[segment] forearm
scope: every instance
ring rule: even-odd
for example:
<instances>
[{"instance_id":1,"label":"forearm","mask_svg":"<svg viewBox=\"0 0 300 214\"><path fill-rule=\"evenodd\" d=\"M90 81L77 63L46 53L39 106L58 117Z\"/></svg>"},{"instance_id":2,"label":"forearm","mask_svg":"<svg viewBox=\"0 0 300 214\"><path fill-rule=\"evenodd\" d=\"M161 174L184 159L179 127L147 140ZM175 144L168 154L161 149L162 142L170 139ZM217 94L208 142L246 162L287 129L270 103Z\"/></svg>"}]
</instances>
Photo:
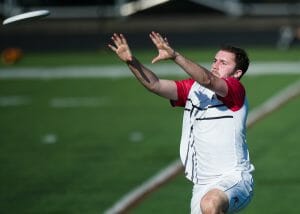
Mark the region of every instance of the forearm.
<instances>
[{"instance_id":1,"label":"forearm","mask_svg":"<svg viewBox=\"0 0 300 214\"><path fill-rule=\"evenodd\" d=\"M217 94L223 97L225 97L226 96L228 92L228 88L226 83L223 79L218 77L205 68L193 62L181 55L175 52L174 51L174 55L173 59L175 62L177 64L193 79L200 84L205 87L213 91Z\"/></svg>"},{"instance_id":2,"label":"forearm","mask_svg":"<svg viewBox=\"0 0 300 214\"><path fill-rule=\"evenodd\" d=\"M211 84L213 76L207 69L196 63L195 63L176 52L174 52L174 56L173 58L174 62L180 66L189 76L200 84L204 86L209 87Z\"/></svg>"},{"instance_id":3,"label":"forearm","mask_svg":"<svg viewBox=\"0 0 300 214\"><path fill-rule=\"evenodd\" d=\"M156 92L157 85L159 82L159 78L150 70L143 65L134 57L133 56L131 61L127 61L127 64L132 73L133 73L140 83L149 90L153 92Z\"/></svg>"}]
</instances>

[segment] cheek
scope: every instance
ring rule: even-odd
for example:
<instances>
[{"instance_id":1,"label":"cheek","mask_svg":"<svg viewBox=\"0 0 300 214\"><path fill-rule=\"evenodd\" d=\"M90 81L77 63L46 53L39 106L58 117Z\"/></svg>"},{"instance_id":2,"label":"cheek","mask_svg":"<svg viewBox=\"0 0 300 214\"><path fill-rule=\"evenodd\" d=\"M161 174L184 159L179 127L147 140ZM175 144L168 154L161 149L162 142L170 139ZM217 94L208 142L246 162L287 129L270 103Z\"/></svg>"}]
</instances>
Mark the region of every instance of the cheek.
<instances>
[{"instance_id":1,"label":"cheek","mask_svg":"<svg viewBox=\"0 0 300 214\"><path fill-rule=\"evenodd\" d=\"M220 66L220 71L223 73L227 73L231 71L232 70L230 66L225 65L221 65L223 66Z\"/></svg>"},{"instance_id":2,"label":"cheek","mask_svg":"<svg viewBox=\"0 0 300 214\"><path fill-rule=\"evenodd\" d=\"M224 65L226 66L221 66L221 67L219 71L220 74L222 74L222 76L226 76L231 75L234 70L234 67L230 66L228 66Z\"/></svg>"},{"instance_id":3,"label":"cheek","mask_svg":"<svg viewBox=\"0 0 300 214\"><path fill-rule=\"evenodd\" d=\"M226 72L230 73L235 70L235 66L229 65L224 65L222 66L222 70L224 70Z\"/></svg>"}]
</instances>

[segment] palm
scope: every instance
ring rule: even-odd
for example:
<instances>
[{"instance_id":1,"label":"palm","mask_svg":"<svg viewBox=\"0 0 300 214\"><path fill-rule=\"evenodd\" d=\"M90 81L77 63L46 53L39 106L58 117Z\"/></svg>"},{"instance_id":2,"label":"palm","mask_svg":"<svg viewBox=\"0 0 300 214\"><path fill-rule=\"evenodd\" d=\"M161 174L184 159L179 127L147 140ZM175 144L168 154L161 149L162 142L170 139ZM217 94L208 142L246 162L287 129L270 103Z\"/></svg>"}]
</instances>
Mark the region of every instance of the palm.
<instances>
[{"instance_id":1,"label":"palm","mask_svg":"<svg viewBox=\"0 0 300 214\"><path fill-rule=\"evenodd\" d=\"M126 62L127 61L131 61L132 59L132 55L129 47L125 38L122 34L119 34L119 35L115 33L112 37L112 39L114 43L114 45L108 44L108 45L112 51L114 51L122 61Z\"/></svg>"},{"instance_id":2,"label":"palm","mask_svg":"<svg viewBox=\"0 0 300 214\"><path fill-rule=\"evenodd\" d=\"M161 46L163 47L157 47L158 51L158 56L157 56L160 60L164 60L169 58L169 54L165 47Z\"/></svg>"},{"instance_id":3,"label":"palm","mask_svg":"<svg viewBox=\"0 0 300 214\"><path fill-rule=\"evenodd\" d=\"M129 49L128 45L123 44L121 45L118 47L117 46L116 53L119 57L121 60L126 61L131 60L131 53Z\"/></svg>"}]
</instances>

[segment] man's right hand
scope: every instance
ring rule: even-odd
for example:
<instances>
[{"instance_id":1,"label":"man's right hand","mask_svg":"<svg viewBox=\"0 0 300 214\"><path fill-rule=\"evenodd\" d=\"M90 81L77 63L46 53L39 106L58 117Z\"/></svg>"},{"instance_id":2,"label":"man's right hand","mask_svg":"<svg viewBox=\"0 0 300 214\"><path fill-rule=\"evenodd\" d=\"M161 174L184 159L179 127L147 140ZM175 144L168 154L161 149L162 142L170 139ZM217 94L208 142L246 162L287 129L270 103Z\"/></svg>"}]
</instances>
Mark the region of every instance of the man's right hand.
<instances>
[{"instance_id":1,"label":"man's right hand","mask_svg":"<svg viewBox=\"0 0 300 214\"><path fill-rule=\"evenodd\" d=\"M114 33L111 39L112 39L114 45L108 44L108 47L117 54L120 59L125 62L132 61L132 55L129 47L125 38L123 34L118 34Z\"/></svg>"}]
</instances>

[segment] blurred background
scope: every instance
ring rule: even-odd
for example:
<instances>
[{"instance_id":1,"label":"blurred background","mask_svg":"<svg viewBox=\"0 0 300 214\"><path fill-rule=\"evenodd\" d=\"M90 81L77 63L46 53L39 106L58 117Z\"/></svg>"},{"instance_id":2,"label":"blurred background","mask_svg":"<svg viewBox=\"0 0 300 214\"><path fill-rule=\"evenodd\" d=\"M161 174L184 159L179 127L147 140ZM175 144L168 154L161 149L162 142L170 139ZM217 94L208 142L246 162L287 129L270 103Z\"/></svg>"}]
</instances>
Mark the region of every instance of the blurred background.
<instances>
[{"instance_id":1,"label":"blurred background","mask_svg":"<svg viewBox=\"0 0 300 214\"><path fill-rule=\"evenodd\" d=\"M1 50L11 45L18 46L25 50L36 51L61 50L95 50L106 46L107 40L112 32L122 32L130 35L136 46L141 48L151 45L147 37L149 31L156 30L169 35L175 41L177 46L217 46L221 43L234 42L243 45L270 45L285 49L292 45L299 45L300 5L299 1L293 0L282 1L278 0L217 0L213 1L205 0L158 0L154 1L144 0L88 0L84 1L68 0L63 1L47 0L0 0L0 14L3 18L27 11L41 9L47 9L51 11L51 16L42 21L19 26L8 26L0 30Z\"/></svg>"},{"instance_id":2,"label":"blurred background","mask_svg":"<svg viewBox=\"0 0 300 214\"><path fill-rule=\"evenodd\" d=\"M126 194L178 159L182 117L182 109L170 107L169 102L146 91L133 77L128 69L107 47L113 32L124 33L133 52L141 61L163 78L182 79L187 77L181 70L169 61L153 65L149 64L156 53L148 35L153 29L167 36L172 46L189 58L209 68L216 51L221 44L228 43L243 47L248 51L251 61L249 71L242 80L246 88L251 112L273 97L279 95L286 97L285 88L292 85L297 93L280 109L271 113L248 130L248 143L252 161L255 166L255 196L251 204L243 213L290 213L299 213L300 173L299 169L300 145L299 109L300 51L300 2L295 0L95 0L0 0L0 20L28 11L43 9L49 10L51 15L40 20L0 26L0 210L0 214L23 213L104 213ZM129 209L128 213L189 213L192 185L180 174ZM271 106L281 102L277 99Z\"/></svg>"}]
</instances>

